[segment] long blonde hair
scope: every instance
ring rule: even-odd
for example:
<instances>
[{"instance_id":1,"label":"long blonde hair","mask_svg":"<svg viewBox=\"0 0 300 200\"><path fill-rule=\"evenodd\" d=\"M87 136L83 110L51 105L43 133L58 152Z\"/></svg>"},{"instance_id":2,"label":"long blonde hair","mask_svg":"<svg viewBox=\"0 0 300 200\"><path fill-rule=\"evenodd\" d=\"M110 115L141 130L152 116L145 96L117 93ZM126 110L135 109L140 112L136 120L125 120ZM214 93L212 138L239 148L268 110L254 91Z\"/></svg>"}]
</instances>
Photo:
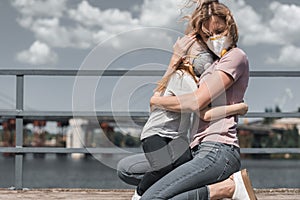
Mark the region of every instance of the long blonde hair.
<instances>
[{"instance_id":1,"label":"long blonde hair","mask_svg":"<svg viewBox=\"0 0 300 200\"><path fill-rule=\"evenodd\" d=\"M157 82L157 86L154 91L157 92L162 92L166 89L170 79L175 72L176 74L178 70L183 72L187 72L188 74L192 76L193 80L197 83L198 81L195 74L193 70L193 66L189 63L186 63L182 62L175 70L165 76L159 81Z\"/></svg>"},{"instance_id":2,"label":"long blonde hair","mask_svg":"<svg viewBox=\"0 0 300 200\"><path fill-rule=\"evenodd\" d=\"M224 20L226 24L225 30L226 29L227 30L227 34L229 38L231 38L232 43L232 47L236 46L239 38L238 30L237 25L231 12L228 7L223 4L218 2L218 0L189 0L190 3L198 3L197 7L194 11L191 16L186 16L185 18L189 20L189 24L186 30L187 33L193 32L196 33L201 36L204 35L208 35L208 33L205 29L204 27L204 23L208 21L212 16L217 16Z\"/></svg>"},{"instance_id":3,"label":"long blonde hair","mask_svg":"<svg viewBox=\"0 0 300 200\"><path fill-rule=\"evenodd\" d=\"M228 36L231 38L232 43L232 47L236 46L239 37L237 25L236 24L232 14L228 7L221 3L217 0L187 0L186 7L191 7L192 4L197 3L198 5L194 11L191 16L186 16L183 18L189 20L188 26L186 30L186 34L195 33L197 34L197 38L202 41L202 43L206 44L202 35L207 35L208 33L204 31L204 23L208 21L212 16L218 16L226 22L226 28ZM196 75L193 70L193 66L191 64L181 63L173 72L165 76L158 82L156 87L155 92L161 92L165 90L172 75L178 70L185 71L191 75L196 83L197 81Z\"/></svg>"}]
</instances>

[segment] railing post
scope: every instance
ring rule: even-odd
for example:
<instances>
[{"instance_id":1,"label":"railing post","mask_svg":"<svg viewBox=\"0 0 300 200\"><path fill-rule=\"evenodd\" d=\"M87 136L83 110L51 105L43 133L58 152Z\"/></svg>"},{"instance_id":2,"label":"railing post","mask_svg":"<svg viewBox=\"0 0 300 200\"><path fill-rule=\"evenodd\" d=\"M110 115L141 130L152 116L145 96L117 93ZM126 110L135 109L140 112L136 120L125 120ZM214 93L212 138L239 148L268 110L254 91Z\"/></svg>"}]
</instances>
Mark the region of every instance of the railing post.
<instances>
[{"instance_id":1,"label":"railing post","mask_svg":"<svg viewBox=\"0 0 300 200\"><path fill-rule=\"evenodd\" d=\"M15 189L20 191L23 187L23 154L21 153L15 155ZM16 107L17 113L23 111L24 103L24 75L17 75L16 94ZM16 119L16 139L15 144L16 142L16 148L22 148L23 146L23 117L17 116Z\"/></svg>"}]
</instances>

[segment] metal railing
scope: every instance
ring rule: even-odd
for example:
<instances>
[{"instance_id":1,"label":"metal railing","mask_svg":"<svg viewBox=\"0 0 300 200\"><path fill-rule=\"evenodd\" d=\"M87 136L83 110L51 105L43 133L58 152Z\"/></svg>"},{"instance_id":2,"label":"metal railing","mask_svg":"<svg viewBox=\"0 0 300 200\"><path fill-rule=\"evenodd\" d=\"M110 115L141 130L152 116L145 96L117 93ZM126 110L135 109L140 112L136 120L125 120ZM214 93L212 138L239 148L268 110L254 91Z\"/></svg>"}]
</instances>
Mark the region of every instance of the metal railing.
<instances>
[{"instance_id":1,"label":"metal railing","mask_svg":"<svg viewBox=\"0 0 300 200\"><path fill-rule=\"evenodd\" d=\"M118 150L114 148L63 148L23 147L23 125L24 119L29 118L35 119L42 118L46 120L56 118L69 118L73 117L73 112L50 111L28 111L24 110L24 77L28 76L100 76L161 76L165 73L162 71L134 70L136 71L128 70L85 70L81 71L73 70L0 70L0 76L16 76L16 109L10 111L4 110L0 111L0 116L10 117L16 119L16 147L0 147L0 153L15 153L15 189L23 189L23 155L29 153L62 153L66 154L75 153L81 153L85 154L96 153L94 154L103 153L118 153ZM268 154L287 153L300 154L300 148L242 148L240 153L249 154ZM300 71L250 71L250 77L300 77ZM273 113L249 112L243 117L252 118L264 118L293 117L300 118L300 112L282 113ZM109 118L113 119L113 116L127 117L128 113L96 112L96 116ZM149 113L137 112L135 113L130 113L130 118L142 118L146 119ZM81 117L95 116L95 113L87 112L76 112L77 117L83 116ZM128 148L128 152L140 152L139 148L134 149ZM123 153L125 151L119 151Z\"/></svg>"}]
</instances>

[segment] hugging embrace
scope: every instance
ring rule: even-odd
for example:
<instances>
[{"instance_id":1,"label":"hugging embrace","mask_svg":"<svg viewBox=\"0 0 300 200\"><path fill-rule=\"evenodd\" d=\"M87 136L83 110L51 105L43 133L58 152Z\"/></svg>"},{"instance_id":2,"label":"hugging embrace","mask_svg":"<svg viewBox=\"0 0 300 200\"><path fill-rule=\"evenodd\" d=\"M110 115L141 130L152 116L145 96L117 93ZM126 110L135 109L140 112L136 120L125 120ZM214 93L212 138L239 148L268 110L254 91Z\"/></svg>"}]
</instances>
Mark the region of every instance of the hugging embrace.
<instances>
[{"instance_id":1,"label":"hugging embrace","mask_svg":"<svg viewBox=\"0 0 300 200\"><path fill-rule=\"evenodd\" d=\"M190 3L197 5L189 19L186 35L176 41L168 69L158 85L150 101L151 111L149 118L142 131L141 136L142 146L144 153L126 157L118 163L118 175L126 183L138 186L131 200L196 200L223 199L227 198L237 200L255 200L256 198L246 170L240 171L240 150L237 135L238 116L246 113L248 109L247 105L243 102L249 79L249 67L247 55L237 46L238 38L238 29L232 14L228 7L216 0L191 0ZM190 131L190 138L186 135ZM191 115L193 119L190 123Z\"/></svg>"}]
</instances>

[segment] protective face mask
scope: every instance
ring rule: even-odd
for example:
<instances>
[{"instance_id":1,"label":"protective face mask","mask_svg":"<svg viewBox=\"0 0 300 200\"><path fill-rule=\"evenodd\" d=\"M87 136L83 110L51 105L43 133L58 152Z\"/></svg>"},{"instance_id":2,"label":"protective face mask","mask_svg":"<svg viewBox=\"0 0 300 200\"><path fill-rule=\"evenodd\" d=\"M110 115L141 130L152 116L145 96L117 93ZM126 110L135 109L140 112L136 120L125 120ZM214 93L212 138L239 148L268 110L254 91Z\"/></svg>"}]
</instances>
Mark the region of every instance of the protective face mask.
<instances>
[{"instance_id":1,"label":"protective face mask","mask_svg":"<svg viewBox=\"0 0 300 200\"><path fill-rule=\"evenodd\" d=\"M223 52L227 50L230 47L231 43L229 40L230 39L226 36L217 35L217 36L210 37L207 41L207 45L210 50L220 58L222 57L224 53Z\"/></svg>"}]
</instances>

